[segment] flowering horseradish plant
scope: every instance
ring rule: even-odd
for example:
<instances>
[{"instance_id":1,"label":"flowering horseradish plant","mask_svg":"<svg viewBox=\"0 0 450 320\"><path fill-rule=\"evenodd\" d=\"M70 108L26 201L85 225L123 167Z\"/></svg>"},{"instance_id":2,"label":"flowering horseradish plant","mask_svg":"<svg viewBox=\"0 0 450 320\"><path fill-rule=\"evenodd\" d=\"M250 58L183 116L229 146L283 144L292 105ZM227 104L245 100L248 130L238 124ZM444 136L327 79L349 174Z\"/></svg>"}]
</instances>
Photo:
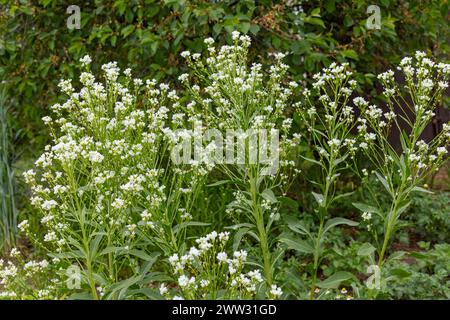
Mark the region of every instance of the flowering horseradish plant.
<instances>
[{"instance_id":1,"label":"flowering horseradish plant","mask_svg":"<svg viewBox=\"0 0 450 320\"><path fill-rule=\"evenodd\" d=\"M350 272L339 271L323 280L321 268L333 228L340 225L355 226L359 223L331 214L336 201L350 194L339 191L345 172L356 172L373 195L373 200L353 204L362 211L363 224L369 227L377 242L380 237L370 223L374 219L383 219L384 227L378 257L378 267L382 268L390 241L398 225L398 218L407 210L411 192L429 192L422 187L427 177L444 162L450 142L450 124L445 124L442 131L431 141L422 141L421 137L446 86L450 68L448 64L436 64L421 53L416 53L416 60L405 58L400 66L406 77L406 88L397 87L391 71L381 75L388 111L372 105L362 98L349 99L356 85L348 65L332 64L317 75L311 89L304 89L302 102L292 103L297 84L287 80L283 54L274 54L274 64L267 69L256 63L250 65L247 56L251 40L246 36L233 31L232 44L216 49L211 38L206 39L207 55L182 52L193 75L183 74L178 78L186 90L182 98L166 84L150 80L133 79L129 68L121 72L114 62L103 65L100 81L90 71L90 57L82 58L81 89L76 91L70 80L61 80L60 87L69 98L63 103L52 106L53 116L42 119L50 126L52 141L35 163L35 168L23 174L32 191L31 203L36 207L38 219L23 220L17 227L48 257L45 261L27 258L14 248L7 259L0 261L1 298L82 298L105 299L146 298L193 299L238 299L291 297L294 293L279 282L285 275L281 257L289 257L286 247L311 256L313 261L307 266L310 289L298 295L320 298L332 295L328 289L335 289L342 281L357 280ZM307 162L317 171L308 173L315 201L313 220L286 218L287 226L280 222L281 203L298 172L296 159ZM373 173L390 197L390 209L384 210L367 179ZM225 215L233 232L232 244L229 232L212 232L198 239L198 234ZM212 204L212 211L206 200L221 185L230 186L233 200L221 195L223 206ZM291 133L290 105L299 112L301 133ZM406 127L410 130L400 130L401 148L397 151L388 140L391 130ZM359 170L356 159L362 154L375 165ZM374 258L375 247L366 243L357 253ZM313 154L299 153L300 135ZM396 115L396 106L409 108ZM359 297L354 287L351 296Z\"/></svg>"},{"instance_id":2,"label":"flowering horseradish plant","mask_svg":"<svg viewBox=\"0 0 450 320\"><path fill-rule=\"evenodd\" d=\"M398 68L405 77L405 87L399 87L394 78L394 72L390 70L378 76L384 88L383 92L388 110L383 110L375 105L371 105L362 98L355 98L355 103L361 110L362 116L359 120L359 132L363 135L371 137L364 146L363 151L367 158L371 160L374 168L373 173L389 195L391 201L390 206L386 211L377 200L377 194L371 189L371 185L367 183L373 202L355 204L363 213L363 218L379 243L378 268L382 268L389 244L398 226L399 218L408 208L410 204L411 192L431 192L422 187L430 175L438 169L446 159L450 142L450 123L444 123L442 131L430 141L425 141L421 138L425 129L431 122L444 91L447 87L450 73L450 64L435 63L422 52L416 52L415 57L407 57L402 60ZM381 239L369 222L376 217L383 221L383 234ZM394 130L399 130L400 148L396 149L391 143L389 138ZM365 170L365 175L370 174Z\"/></svg>"},{"instance_id":3,"label":"flowering horseradish plant","mask_svg":"<svg viewBox=\"0 0 450 320\"><path fill-rule=\"evenodd\" d=\"M284 85L287 66L282 63L283 54L274 54L274 63L268 71L268 76L264 75L261 65L256 63L249 66L247 55L250 44L250 38L235 31L232 35L233 45L223 46L218 51L213 45L215 41L211 38L206 39L208 55L204 60L200 54L182 53L195 74L198 84L192 84L187 73L178 78L186 87L192 99L183 110L188 117L201 120L207 128L217 130L216 136L233 130L234 135L227 135L226 161L222 161L222 155L214 151L221 146L222 141L217 139L208 145L211 156L218 168L225 175L226 180L215 183L215 185L231 182L238 189L235 193L236 200L229 205L229 212L235 217L237 224L234 228L240 228L239 237L249 232L259 244L262 258L262 268L267 286L272 287L275 262L280 253L273 255L270 250L273 240L269 238L273 222L279 218L277 200L274 191L285 192L296 172L295 162L289 159L290 152L298 143L300 135L288 136L292 121L284 115L293 88L298 85L294 82ZM244 150L240 157L235 156L234 138L238 140L238 150Z\"/></svg>"},{"instance_id":4,"label":"flowering horseradish plant","mask_svg":"<svg viewBox=\"0 0 450 320\"><path fill-rule=\"evenodd\" d=\"M43 120L50 125L54 141L36 162L36 169L26 172L25 176L33 191L32 204L42 213L40 222L47 231L43 239L37 240L53 256L53 263L60 263L65 269L73 263L80 267L83 281L89 286L93 298L99 298L99 287L103 294L116 294L117 287L121 289L119 296L123 294L124 287L116 284L124 280L122 274L133 274L135 282L142 279L155 260L156 254L146 254L148 248L156 247L167 254L179 249L184 242L187 227L193 217L192 209L204 185L208 171L202 164L172 168L167 150L172 140L172 131L177 125L168 120L169 107L179 103L177 94L165 84L157 86L155 81L145 81L131 78L131 71L126 69L122 77L116 63L109 63L102 66L104 82L99 83L89 71L90 58L86 56L82 61L84 70L79 78L84 87L77 93L69 80L61 81L60 87L70 97L65 103L53 105L54 119L47 117ZM26 220L21 227L26 228Z\"/></svg>"},{"instance_id":5,"label":"flowering horseradish plant","mask_svg":"<svg viewBox=\"0 0 450 320\"><path fill-rule=\"evenodd\" d=\"M356 81L350 79L352 74L347 64L338 65L334 62L327 68L323 69L321 73L314 75L315 81L312 86L312 90L308 89L303 90L303 102L297 103L298 113L307 129L309 140L315 159L301 155L302 158L316 166L318 171L313 183L317 191L312 192L316 202L315 214L318 227L314 232L305 222L297 220L288 220L288 227L296 233L302 236L306 236L306 241L282 235L280 240L290 248L303 253L313 255L313 264L310 297L312 300L320 290L316 290L317 274L324 250L323 246L328 232L333 228L339 225L346 225L355 226L359 223L340 217L330 218L328 210L337 199L350 195L350 193L338 194L336 185L340 178L342 171L351 169L355 171L354 159L356 152L362 146L364 137L353 136L352 131L356 124L355 111L349 104L349 98L356 86ZM351 273L338 272L330 277L328 282L342 281L351 278ZM327 279L318 285L323 288L327 288Z\"/></svg>"}]
</instances>

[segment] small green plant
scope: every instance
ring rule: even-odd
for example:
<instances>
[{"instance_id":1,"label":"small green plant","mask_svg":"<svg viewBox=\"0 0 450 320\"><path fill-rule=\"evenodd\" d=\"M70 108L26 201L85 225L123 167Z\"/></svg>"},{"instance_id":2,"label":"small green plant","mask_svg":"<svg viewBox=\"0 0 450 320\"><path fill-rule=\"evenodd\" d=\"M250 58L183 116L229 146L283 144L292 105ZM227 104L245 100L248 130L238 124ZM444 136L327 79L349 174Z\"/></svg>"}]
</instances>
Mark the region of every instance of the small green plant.
<instances>
[{"instance_id":1,"label":"small green plant","mask_svg":"<svg viewBox=\"0 0 450 320\"><path fill-rule=\"evenodd\" d=\"M418 193L413 196L411 205L408 216L405 218L408 223L409 229L422 238L428 241L441 243L443 242L450 243L450 236L448 231L450 228L450 216L448 210L450 203L450 192L441 192L443 193L430 194Z\"/></svg>"},{"instance_id":2,"label":"small green plant","mask_svg":"<svg viewBox=\"0 0 450 320\"><path fill-rule=\"evenodd\" d=\"M382 294L390 298L397 299L450 299L450 271L449 267L450 263L450 246L447 244L436 244L433 248L429 248L429 243L420 243L422 251L409 253L404 255L405 259L401 260L397 259L389 262L385 267L385 276L390 283Z\"/></svg>"}]
</instances>

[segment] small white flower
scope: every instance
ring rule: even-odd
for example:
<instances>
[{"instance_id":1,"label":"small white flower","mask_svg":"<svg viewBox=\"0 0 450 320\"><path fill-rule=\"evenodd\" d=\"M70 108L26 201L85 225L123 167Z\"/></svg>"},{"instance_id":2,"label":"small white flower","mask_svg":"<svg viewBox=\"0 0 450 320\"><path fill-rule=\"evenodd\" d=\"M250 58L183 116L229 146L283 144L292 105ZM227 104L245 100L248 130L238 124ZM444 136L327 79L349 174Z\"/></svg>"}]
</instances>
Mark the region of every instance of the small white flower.
<instances>
[{"instance_id":1,"label":"small white flower","mask_svg":"<svg viewBox=\"0 0 450 320\"><path fill-rule=\"evenodd\" d=\"M86 66L89 65L92 61L91 57L88 55L86 55L80 59L80 62L82 66Z\"/></svg>"},{"instance_id":2,"label":"small white flower","mask_svg":"<svg viewBox=\"0 0 450 320\"><path fill-rule=\"evenodd\" d=\"M185 287L189 284L189 278L187 276L183 275L178 278L178 282L179 286L184 288Z\"/></svg>"},{"instance_id":3,"label":"small white flower","mask_svg":"<svg viewBox=\"0 0 450 320\"><path fill-rule=\"evenodd\" d=\"M271 288L270 293L275 297L280 297L283 293L281 289L281 288L276 285L272 285Z\"/></svg>"},{"instance_id":4,"label":"small white flower","mask_svg":"<svg viewBox=\"0 0 450 320\"><path fill-rule=\"evenodd\" d=\"M89 160L93 163L101 163L103 161L104 157L103 155L96 151L92 151L90 152L89 153Z\"/></svg>"},{"instance_id":5,"label":"small white flower","mask_svg":"<svg viewBox=\"0 0 450 320\"><path fill-rule=\"evenodd\" d=\"M221 262L226 262L228 258L227 254L224 252L219 252L217 255L217 259Z\"/></svg>"},{"instance_id":6,"label":"small white flower","mask_svg":"<svg viewBox=\"0 0 450 320\"><path fill-rule=\"evenodd\" d=\"M10 252L10 256L12 257L16 257L20 256L20 251L16 248L12 248Z\"/></svg>"},{"instance_id":7,"label":"small white flower","mask_svg":"<svg viewBox=\"0 0 450 320\"><path fill-rule=\"evenodd\" d=\"M189 57L191 55L190 51L183 51L181 54L182 57L185 58Z\"/></svg>"},{"instance_id":8,"label":"small white flower","mask_svg":"<svg viewBox=\"0 0 450 320\"><path fill-rule=\"evenodd\" d=\"M210 46L214 43L214 39L210 37L208 39L207 37L204 41L204 43L208 45L209 46Z\"/></svg>"},{"instance_id":9,"label":"small white flower","mask_svg":"<svg viewBox=\"0 0 450 320\"><path fill-rule=\"evenodd\" d=\"M210 283L210 281L208 280L202 279L200 282L200 286L203 288L208 286Z\"/></svg>"},{"instance_id":10,"label":"small white flower","mask_svg":"<svg viewBox=\"0 0 450 320\"><path fill-rule=\"evenodd\" d=\"M436 149L438 156L441 156L447 154L448 151L447 150L445 147L439 147Z\"/></svg>"},{"instance_id":11,"label":"small white flower","mask_svg":"<svg viewBox=\"0 0 450 320\"><path fill-rule=\"evenodd\" d=\"M20 231L25 232L29 227L29 225L28 220L23 220L22 222L17 225L19 226L17 226Z\"/></svg>"},{"instance_id":12,"label":"small white flower","mask_svg":"<svg viewBox=\"0 0 450 320\"><path fill-rule=\"evenodd\" d=\"M160 286L159 291L161 295L163 295L168 292L168 290L165 284L163 282Z\"/></svg>"},{"instance_id":13,"label":"small white flower","mask_svg":"<svg viewBox=\"0 0 450 320\"><path fill-rule=\"evenodd\" d=\"M367 221L371 219L372 217L371 213L369 212L363 212L362 217L364 221Z\"/></svg>"},{"instance_id":14,"label":"small white flower","mask_svg":"<svg viewBox=\"0 0 450 320\"><path fill-rule=\"evenodd\" d=\"M124 207L125 206L125 202L120 198L116 198L112 203L111 206L116 209L120 209Z\"/></svg>"},{"instance_id":15,"label":"small white flower","mask_svg":"<svg viewBox=\"0 0 450 320\"><path fill-rule=\"evenodd\" d=\"M178 78L179 81L184 82L188 80L189 76L186 72L185 74L180 75Z\"/></svg>"},{"instance_id":16,"label":"small white flower","mask_svg":"<svg viewBox=\"0 0 450 320\"><path fill-rule=\"evenodd\" d=\"M43 210L47 210L48 211L56 207L59 204L54 200L47 200L43 202L41 207Z\"/></svg>"}]
</instances>

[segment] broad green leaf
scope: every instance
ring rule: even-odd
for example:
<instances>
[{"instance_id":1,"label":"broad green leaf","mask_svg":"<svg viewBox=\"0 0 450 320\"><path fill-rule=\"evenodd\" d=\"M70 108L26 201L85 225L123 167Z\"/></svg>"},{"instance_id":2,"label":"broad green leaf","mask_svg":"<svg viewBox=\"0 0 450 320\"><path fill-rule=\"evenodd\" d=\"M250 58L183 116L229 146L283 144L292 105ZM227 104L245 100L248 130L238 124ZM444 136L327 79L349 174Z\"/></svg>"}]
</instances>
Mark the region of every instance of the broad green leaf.
<instances>
[{"instance_id":1,"label":"broad green leaf","mask_svg":"<svg viewBox=\"0 0 450 320\"><path fill-rule=\"evenodd\" d=\"M305 17L304 20L304 22L309 24L321 26L323 28L325 28L325 25L322 19L314 17Z\"/></svg>"},{"instance_id":2,"label":"broad green leaf","mask_svg":"<svg viewBox=\"0 0 450 320\"><path fill-rule=\"evenodd\" d=\"M310 16L315 17L320 17L320 12L321 10L319 6L318 8L314 8L311 12Z\"/></svg>"},{"instance_id":3,"label":"broad green leaf","mask_svg":"<svg viewBox=\"0 0 450 320\"><path fill-rule=\"evenodd\" d=\"M352 203L352 205L358 209L363 212L373 213L377 213L380 211L377 208L363 203Z\"/></svg>"},{"instance_id":4,"label":"broad green leaf","mask_svg":"<svg viewBox=\"0 0 450 320\"><path fill-rule=\"evenodd\" d=\"M395 251L395 252L391 254L388 258L388 260L397 260L401 259L405 256L406 252L402 251Z\"/></svg>"},{"instance_id":5,"label":"broad green leaf","mask_svg":"<svg viewBox=\"0 0 450 320\"><path fill-rule=\"evenodd\" d=\"M338 225L342 225L343 224L351 226L356 226L360 223L344 218L336 217L338 218L333 218L328 220L325 225L323 233L325 234L328 231L332 228Z\"/></svg>"},{"instance_id":6,"label":"broad green leaf","mask_svg":"<svg viewBox=\"0 0 450 320\"><path fill-rule=\"evenodd\" d=\"M357 253L358 256L368 256L372 255L375 251L376 249L372 244L368 243L364 243L359 249Z\"/></svg>"},{"instance_id":7,"label":"broad green leaf","mask_svg":"<svg viewBox=\"0 0 450 320\"><path fill-rule=\"evenodd\" d=\"M359 57L355 50L351 49L347 49L349 50L345 50L341 51L341 55L346 58L349 58L355 60L359 60Z\"/></svg>"},{"instance_id":8,"label":"broad green leaf","mask_svg":"<svg viewBox=\"0 0 450 320\"><path fill-rule=\"evenodd\" d=\"M272 190L268 189L265 189L261 194L262 197L266 200L272 203L277 203L278 201L275 195Z\"/></svg>"},{"instance_id":9,"label":"broad green leaf","mask_svg":"<svg viewBox=\"0 0 450 320\"><path fill-rule=\"evenodd\" d=\"M408 271L404 269L400 268L393 268L395 269L390 269L389 274L390 272L390 274L402 279L407 278L412 274Z\"/></svg>"},{"instance_id":10,"label":"broad green leaf","mask_svg":"<svg viewBox=\"0 0 450 320\"><path fill-rule=\"evenodd\" d=\"M321 194L317 194L319 193L312 192L313 195L315 199L319 206L322 206L324 200L324 196Z\"/></svg>"},{"instance_id":11,"label":"broad green leaf","mask_svg":"<svg viewBox=\"0 0 450 320\"><path fill-rule=\"evenodd\" d=\"M284 238L280 238L280 242L285 244L288 248L289 249L295 250L302 253L306 253L309 254L314 252L314 248L307 242L303 240L299 240L286 237L282 237Z\"/></svg>"},{"instance_id":12,"label":"broad green leaf","mask_svg":"<svg viewBox=\"0 0 450 320\"><path fill-rule=\"evenodd\" d=\"M251 229L247 228L241 228L235 233L233 241L233 251L237 251L237 250L239 247L242 240L242 239L245 235Z\"/></svg>"},{"instance_id":13,"label":"broad green leaf","mask_svg":"<svg viewBox=\"0 0 450 320\"><path fill-rule=\"evenodd\" d=\"M127 26L121 30L121 34L123 35L123 38L125 38L129 36L135 29L135 26L133 25L129 25Z\"/></svg>"},{"instance_id":14,"label":"broad green leaf","mask_svg":"<svg viewBox=\"0 0 450 320\"><path fill-rule=\"evenodd\" d=\"M336 288L343 282L353 278L353 276L351 273L343 271L339 271L334 274L326 279L318 283L317 282L317 286L321 288L325 288L329 289Z\"/></svg>"}]
</instances>

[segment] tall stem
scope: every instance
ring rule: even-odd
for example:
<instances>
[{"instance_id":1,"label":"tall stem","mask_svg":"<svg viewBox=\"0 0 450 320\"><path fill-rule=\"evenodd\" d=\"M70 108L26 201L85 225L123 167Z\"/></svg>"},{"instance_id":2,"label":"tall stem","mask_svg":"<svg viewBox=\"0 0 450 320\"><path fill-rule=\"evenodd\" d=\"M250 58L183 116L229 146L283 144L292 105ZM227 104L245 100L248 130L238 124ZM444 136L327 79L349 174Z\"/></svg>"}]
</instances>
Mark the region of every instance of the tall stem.
<instances>
[{"instance_id":1,"label":"tall stem","mask_svg":"<svg viewBox=\"0 0 450 320\"><path fill-rule=\"evenodd\" d=\"M273 278L271 257L269 249L268 239L264 220L264 216L258 201L258 191L256 185L257 178L250 178L250 188L252 200L252 205L253 215L255 220L259 238L261 251L263 257L264 271L265 276L268 286L272 285Z\"/></svg>"},{"instance_id":2,"label":"tall stem","mask_svg":"<svg viewBox=\"0 0 450 320\"><path fill-rule=\"evenodd\" d=\"M314 301L314 295L316 287L317 278L317 274L319 265L320 253L320 247L323 228L324 221L322 218L321 220L317 237L315 246L314 255L314 262L313 269L312 282L310 292L310 299Z\"/></svg>"},{"instance_id":3,"label":"tall stem","mask_svg":"<svg viewBox=\"0 0 450 320\"><path fill-rule=\"evenodd\" d=\"M387 249L392 232L393 228L393 225L395 221L397 213L397 209L396 208L397 204L395 203L389 220L387 224L386 231L384 237L384 239L382 249L379 256L378 262L378 266L381 270L385 253Z\"/></svg>"}]
</instances>

